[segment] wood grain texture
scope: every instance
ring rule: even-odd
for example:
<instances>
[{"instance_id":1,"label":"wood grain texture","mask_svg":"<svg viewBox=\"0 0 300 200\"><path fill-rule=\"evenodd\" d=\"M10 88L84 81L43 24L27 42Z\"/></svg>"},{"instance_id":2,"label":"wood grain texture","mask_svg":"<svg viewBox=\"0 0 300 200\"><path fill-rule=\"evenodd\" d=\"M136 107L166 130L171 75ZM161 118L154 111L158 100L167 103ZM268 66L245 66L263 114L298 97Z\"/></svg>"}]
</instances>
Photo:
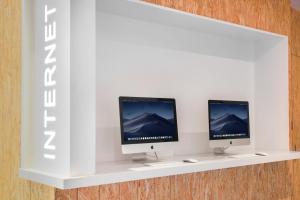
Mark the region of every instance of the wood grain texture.
<instances>
[{"instance_id":1,"label":"wood grain texture","mask_svg":"<svg viewBox=\"0 0 300 200\"><path fill-rule=\"evenodd\" d=\"M97 186L93 186L95 187L88 187L82 188L78 188L78 200L100 200L100 194L99 189L101 189Z\"/></svg>"},{"instance_id":2,"label":"wood grain texture","mask_svg":"<svg viewBox=\"0 0 300 200\"><path fill-rule=\"evenodd\" d=\"M182 200L180 199L192 200L193 198L194 193L193 192L194 187L196 187L195 183L197 182L193 181L197 178L195 174L193 173L189 174L179 175L174 176L171 178L172 186L173 186L172 188L174 195L173 194L174 198L171 200Z\"/></svg>"},{"instance_id":3,"label":"wood grain texture","mask_svg":"<svg viewBox=\"0 0 300 200\"><path fill-rule=\"evenodd\" d=\"M234 185L235 173L235 169L231 168L230 169L218 170L216 170L213 174L213 183L215 192L213 193L215 194L214 199L226 200L230 200L233 199L233 195L235 191Z\"/></svg>"},{"instance_id":4,"label":"wood grain texture","mask_svg":"<svg viewBox=\"0 0 300 200\"><path fill-rule=\"evenodd\" d=\"M154 182L155 184L155 200L163 200L171 198L171 178L169 177L158 177L160 178L155 178Z\"/></svg>"},{"instance_id":5,"label":"wood grain texture","mask_svg":"<svg viewBox=\"0 0 300 200\"><path fill-rule=\"evenodd\" d=\"M96 187L84 188L80 188L76 190L57 190L56 197L57 200L73 199L92 200L182 200L208 200L212 199L223 200L291 200L294 193L294 200L299 199L300 189L297 187L292 188L293 184L300 184L300 180L299 176L293 176L294 173L300 170L300 165L299 161L286 161L249 166L194 173L151 179L127 182Z\"/></svg>"},{"instance_id":6,"label":"wood grain texture","mask_svg":"<svg viewBox=\"0 0 300 200\"><path fill-rule=\"evenodd\" d=\"M267 184L268 175L265 170L265 165L263 164L259 164L261 165L257 165L249 166L248 169L247 173L249 173L249 177L251 177L247 180L249 181L248 199L252 200L253 199L262 199L269 200L270 198L268 190L268 182Z\"/></svg>"},{"instance_id":7,"label":"wood grain texture","mask_svg":"<svg viewBox=\"0 0 300 200\"><path fill-rule=\"evenodd\" d=\"M248 179L249 181L248 185L249 189L248 194L248 199L263 199L267 200L282 199L292 199L292 187L293 165L293 161L288 161L284 162L280 162L250 166L249 167L249 175Z\"/></svg>"},{"instance_id":8,"label":"wood grain texture","mask_svg":"<svg viewBox=\"0 0 300 200\"><path fill-rule=\"evenodd\" d=\"M138 181L132 181L128 182L120 183L120 200L137 200L138 198Z\"/></svg>"},{"instance_id":9,"label":"wood grain texture","mask_svg":"<svg viewBox=\"0 0 300 200\"><path fill-rule=\"evenodd\" d=\"M20 51L20 19L21 15L20 4L17 0L4 0L0 2L0 199L30 199L30 184L29 182L18 179L19 153L20 148L18 144L20 143L19 133L20 129Z\"/></svg>"},{"instance_id":10,"label":"wood grain texture","mask_svg":"<svg viewBox=\"0 0 300 200\"><path fill-rule=\"evenodd\" d=\"M300 199L300 178L299 174L300 170L300 160L295 160L293 163L293 173L294 173L292 182L293 186L292 188L293 190L293 200L297 200Z\"/></svg>"},{"instance_id":11,"label":"wood grain texture","mask_svg":"<svg viewBox=\"0 0 300 200\"><path fill-rule=\"evenodd\" d=\"M204 199L202 200L212 199L214 194L213 175L213 171L206 171L208 172L196 173L197 178L195 179L194 180L196 187L194 191L194 198L197 199Z\"/></svg>"},{"instance_id":12,"label":"wood grain texture","mask_svg":"<svg viewBox=\"0 0 300 200\"><path fill-rule=\"evenodd\" d=\"M289 34L288 47L288 77L289 91L288 89L289 95L289 149L291 150L295 150L294 143L294 135L295 133L293 131L293 116L294 98L293 89L294 91L293 84L293 69L292 62L291 43L291 38ZM291 30L290 33L291 35Z\"/></svg>"},{"instance_id":13,"label":"wood grain texture","mask_svg":"<svg viewBox=\"0 0 300 200\"><path fill-rule=\"evenodd\" d=\"M36 183L32 182L30 184L31 187L30 188L31 193L30 196L30 200L41 200L46 199L51 200L55 199L55 192L54 188L41 184Z\"/></svg>"},{"instance_id":14,"label":"wood grain texture","mask_svg":"<svg viewBox=\"0 0 300 200\"><path fill-rule=\"evenodd\" d=\"M100 200L119 200L120 198L120 184L110 184L106 185L101 185L99 189L100 193Z\"/></svg>"},{"instance_id":15,"label":"wood grain texture","mask_svg":"<svg viewBox=\"0 0 300 200\"><path fill-rule=\"evenodd\" d=\"M292 121L292 127L291 134L292 146L294 150L300 150L300 104L299 106L300 98L300 57L292 55L291 58L291 91L292 95L291 99L291 103L292 111L291 109Z\"/></svg>"},{"instance_id":16,"label":"wood grain texture","mask_svg":"<svg viewBox=\"0 0 300 200\"><path fill-rule=\"evenodd\" d=\"M291 14L291 34L290 36L291 40L290 44L291 46L291 50L292 54L296 56L300 56L300 12L292 9Z\"/></svg>"},{"instance_id":17,"label":"wood grain texture","mask_svg":"<svg viewBox=\"0 0 300 200\"><path fill-rule=\"evenodd\" d=\"M148 179L144 180L139 180L138 183L138 195L137 199L140 200L155 200L155 179Z\"/></svg>"},{"instance_id":18,"label":"wood grain texture","mask_svg":"<svg viewBox=\"0 0 300 200\"><path fill-rule=\"evenodd\" d=\"M0 0L0 199L7 200L41 200L54 199L54 190L53 188L29 182L19 178L18 172L20 164L20 135L21 99L21 81L20 77L21 69L21 0Z\"/></svg>"},{"instance_id":19,"label":"wood grain texture","mask_svg":"<svg viewBox=\"0 0 300 200\"><path fill-rule=\"evenodd\" d=\"M147 2L156 4L192 13L234 23L251 27L269 31L286 35L290 34L289 33L290 21L290 0L222 0L179 0L175 1L169 0L144 0Z\"/></svg>"},{"instance_id":20,"label":"wood grain texture","mask_svg":"<svg viewBox=\"0 0 300 200\"><path fill-rule=\"evenodd\" d=\"M290 144L292 150L300 150L300 103L299 105L300 99L300 12L295 10L291 9L291 22L289 42L290 46L289 52L290 64L290 115L291 127L290 136L291 146ZM297 200L300 199L300 161L296 159L293 163L293 167L292 186L291 188L293 196L293 200Z\"/></svg>"},{"instance_id":21,"label":"wood grain texture","mask_svg":"<svg viewBox=\"0 0 300 200\"><path fill-rule=\"evenodd\" d=\"M250 171L250 167L249 166L245 166L243 167L235 168L236 172L235 173L234 185L235 189L233 197L234 200L242 200L240 199L246 200L250 200L249 196L248 198L249 185L249 181L247 180L251 179L249 171Z\"/></svg>"},{"instance_id":22,"label":"wood grain texture","mask_svg":"<svg viewBox=\"0 0 300 200\"><path fill-rule=\"evenodd\" d=\"M56 189L55 195L55 199L58 200L78 200L78 189L70 189L64 190ZM93 195L94 197L94 194Z\"/></svg>"}]
</instances>

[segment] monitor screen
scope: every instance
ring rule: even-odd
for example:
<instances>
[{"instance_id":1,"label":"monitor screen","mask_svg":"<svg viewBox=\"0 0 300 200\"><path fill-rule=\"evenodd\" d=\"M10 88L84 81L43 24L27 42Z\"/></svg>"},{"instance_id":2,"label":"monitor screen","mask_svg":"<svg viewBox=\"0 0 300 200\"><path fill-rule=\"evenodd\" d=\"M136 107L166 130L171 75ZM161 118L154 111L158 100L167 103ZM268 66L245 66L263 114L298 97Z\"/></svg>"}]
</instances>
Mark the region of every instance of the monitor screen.
<instances>
[{"instance_id":1,"label":"monitor screen","mask_svg":"<svg viewBox=\"0 0 300 200\"><path fill-rule=\"evenodd\" d=\"M120 112L121 132L122 140L122 144L152 143L161 142L167 142L178 141L176 110L175 99L157 98L128 97L127 97L119 97Z\"/></svg>"},{"instance_id":2,"label":"monitor screen","mask_svg":"<svg viewBox=\"0 0 300 200\"><path fill-rule=\"evenodd\" d=\"M248 102L242 101L229 101L209 100L208 104L209 110L209 134L210 140L229 139L237 139L248 138L250 137L249 122L249 107Z\"/></svg>"}]
</instances>

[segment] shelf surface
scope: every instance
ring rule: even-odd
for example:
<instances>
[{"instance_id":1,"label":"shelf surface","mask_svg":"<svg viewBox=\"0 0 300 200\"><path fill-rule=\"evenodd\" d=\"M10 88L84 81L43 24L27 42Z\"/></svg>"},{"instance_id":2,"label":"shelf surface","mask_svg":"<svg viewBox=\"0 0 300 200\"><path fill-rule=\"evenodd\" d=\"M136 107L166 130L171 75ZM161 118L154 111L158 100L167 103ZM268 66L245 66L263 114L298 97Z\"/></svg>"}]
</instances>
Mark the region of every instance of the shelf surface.
<instances>
[{"instance_id":1,"label":"shelf surface","mask_svg":"<svg viewBox=\"0 0 300 200\"><path fill-rule=\"evenodd\" d=\"M163 167L147 167L140 163L129 161L124 161L101 163L97 164L97 170L96 174L83 176L65 177L60 177L54 174L48 174L30 169L20 169L20 176L27 179L56 187L62 189L67 189L100 185L144 179L167 176L182 174L212 170L236 167L281 161L299 159L300 157L300 152L284 151L262 151L269 154L266 156L261 156L238 158L233 158L226 156L216 156L212 154L203 154L178 156L165 160L168 161L182 161L183 159L192 158L199 160L197 163L183 163L179 165Z\"/></svg>"}]
</instances>

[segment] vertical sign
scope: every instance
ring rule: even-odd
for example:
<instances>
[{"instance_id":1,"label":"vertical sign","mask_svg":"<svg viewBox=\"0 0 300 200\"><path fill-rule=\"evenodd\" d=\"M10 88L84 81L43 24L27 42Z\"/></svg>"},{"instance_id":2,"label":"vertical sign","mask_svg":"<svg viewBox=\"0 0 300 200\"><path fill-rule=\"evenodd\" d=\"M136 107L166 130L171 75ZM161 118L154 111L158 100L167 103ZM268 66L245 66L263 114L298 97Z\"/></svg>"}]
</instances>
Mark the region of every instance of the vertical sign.
<instances>
[{"instance_id":1,"label":"vertical sign","mask_svg":"<svg viewBox=\"0 0 300 200\"><path fill-rule=\"evenodd\" d=\"M95 147L96 133L95 129L96 107L95 73L96 33L96 1L68 0L23 0L22 55L22 135L21 168L26 170L64 176L90 174L95 172Z\"/></svg>"},{"instance_id":2,"label":"vertical sign","mask_svg":"<svg viewBox=\"0 0 300 200\"><path fill-rule=\"evenodd\" d=\"M46 3L44 14L44 21L45 25L44 32L45 35L44 40L45 45L44 50L46 54L44 61L44 101L43 110L44 114L43 119L43 126L44 130L43 133L46 140L44 144L43 155L44 159L56 160L57 153L56 150L56 145L54 141L57 133L54 127L56 122L56 116L53 111L51 116L50 114L52 110L54 111L56 107L56 90L57 86L55 77L56 67L56 44L56 22L55 18L56 12L56 7L51 8L50 9Z\"/></svg>"},{"instance_id":3,"label":"vertical sign","mask_svg":"<svg viewBox=\"0 0 300 200\"><path fill-rule=\"evenodd\" d=\"M34 31L35 53L34 78L33 102L33 107L34 113L33 117L34 149L34 166L42 171L52 173L67 175L70 173L70 81L70 4L69 0L41 0L35 2Z\"/></svg>"}]
</instances>

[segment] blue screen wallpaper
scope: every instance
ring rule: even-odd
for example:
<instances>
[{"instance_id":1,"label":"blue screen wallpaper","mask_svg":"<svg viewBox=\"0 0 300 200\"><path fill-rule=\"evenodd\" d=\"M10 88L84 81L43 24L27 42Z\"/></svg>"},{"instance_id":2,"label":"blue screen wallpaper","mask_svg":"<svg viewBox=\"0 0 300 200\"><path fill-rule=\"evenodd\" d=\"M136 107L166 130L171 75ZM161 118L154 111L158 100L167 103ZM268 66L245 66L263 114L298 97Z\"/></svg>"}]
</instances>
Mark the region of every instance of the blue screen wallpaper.
<instances>
[{"instance_id":1,"label":"blue screen wallpaper","mask_svg":"<svg viewBox=\"0 0 300 200\"><path fill-rule=\"evenodd\" d=\"M158 140L172 140L176 137L177 133L177 129L175 121L175 112L173 102L165 101L130 101L122 101L122 117L123 125L124 141L135 141Z\"/></svg>"},{"instance_id":2,"label":"blue screen wallpaper","mask_svg":"<svg viewBox=\"0 0 300 200\"><path fill-rule=\"evenodd\" d=\"M244 104L236 103L238 104L228 103L209 103L210 114L209 118L210 124L210 138L213 139L236 138L241 138L249 136L249 129L248 108L248 104Z\"/></svg>"}]
</instances>

